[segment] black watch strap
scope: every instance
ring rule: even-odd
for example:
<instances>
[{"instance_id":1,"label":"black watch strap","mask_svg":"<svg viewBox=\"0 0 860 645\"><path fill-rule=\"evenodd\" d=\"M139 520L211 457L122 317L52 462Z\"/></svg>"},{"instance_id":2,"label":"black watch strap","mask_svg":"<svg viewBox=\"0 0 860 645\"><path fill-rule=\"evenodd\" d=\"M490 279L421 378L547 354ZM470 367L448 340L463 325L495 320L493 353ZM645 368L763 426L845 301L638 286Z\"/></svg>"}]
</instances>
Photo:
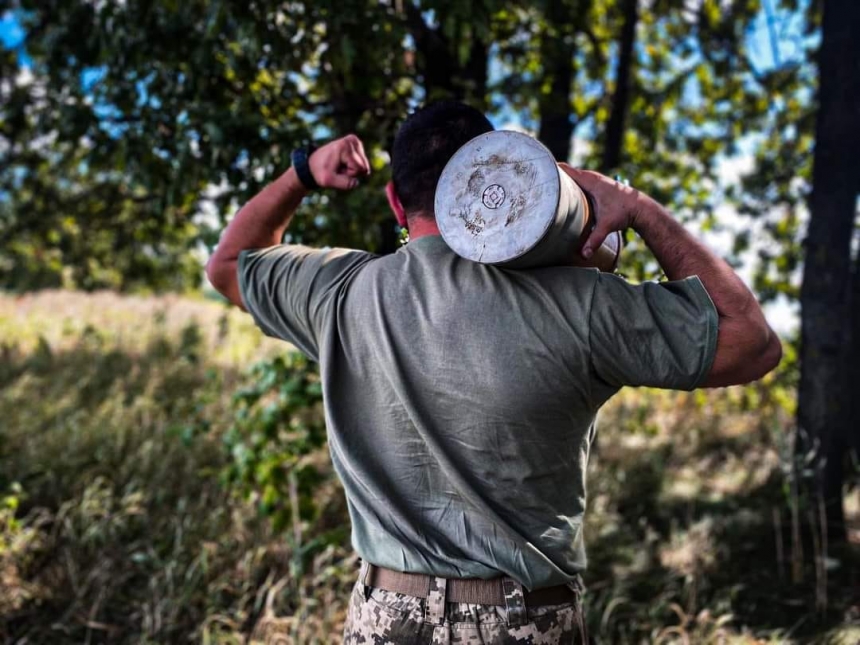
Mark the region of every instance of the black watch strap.
<instances>
[{"instance_id":1,"label":"black watch strap","mask_svg":"<svg viewBox=\"0 0 860 645\"><path fill-rule=\"evenodd\" d=\"M313 176L310 169L309 162L310 155L317 149L312 145L308 145L293 150L291 154L291 162L301 183L309 190L314 190L320 188Z\"/></svg>"}]
</instances>

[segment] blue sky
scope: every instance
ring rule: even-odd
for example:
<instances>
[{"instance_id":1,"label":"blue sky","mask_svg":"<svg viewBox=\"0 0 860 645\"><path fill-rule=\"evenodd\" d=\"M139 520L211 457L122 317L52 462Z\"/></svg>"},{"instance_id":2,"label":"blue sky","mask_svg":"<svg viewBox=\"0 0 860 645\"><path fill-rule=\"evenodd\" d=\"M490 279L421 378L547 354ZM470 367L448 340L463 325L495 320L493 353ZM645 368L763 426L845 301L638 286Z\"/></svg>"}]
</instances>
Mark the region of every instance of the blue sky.
<instances>
[{"instance_id":1,"label":"blue sky","mask_svg":"<svg viewBox=\"0 0 860 645\"><path fill-rule=\"evenodd\" d=\"M19 63L23 66L30 66L30 60L22 46L25 35L25 33L19 21L11 11L6 11L0 18L0 43L7 49L14 49L18 51Z\"/></svg>"}]
</instances>

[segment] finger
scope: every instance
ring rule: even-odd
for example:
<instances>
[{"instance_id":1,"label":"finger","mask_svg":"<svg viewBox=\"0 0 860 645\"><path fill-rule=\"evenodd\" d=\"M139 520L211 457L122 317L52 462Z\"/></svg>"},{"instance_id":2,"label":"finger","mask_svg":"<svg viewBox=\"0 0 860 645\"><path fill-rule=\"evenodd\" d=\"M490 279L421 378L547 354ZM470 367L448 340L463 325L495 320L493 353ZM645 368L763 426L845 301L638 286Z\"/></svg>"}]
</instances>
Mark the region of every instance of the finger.
<instances>
[{"instance_id":1,"label":"finger","mask_svg":"<svg viewBox=\"0 0 860 645\"><path fill-rule=\"evenodd\" d=\"M593 255L594 251L600 247L609 233L612 232L611 228L608 224L604 224L599 220L588 236L581 250L581 254L585 259L589 259Z\"/></svg>"},{"instance_id":2,"label":"finger","mask_svg":"<svg viewBox=\"0 0 860 645\"><path fill-rule=\"evenodd\" d=\"M326 186L340 190L351 190L358 186L358 180L356 177L341 173L334 173L327 179Z\"/></svg>"},{"instance_id":3,"label":"finger","mask_svg":"<svg viewBox=\"0 0 860 645\"><path fill-rule=\"evenodd\" d=\"M369 164L366 158L362 155L356 147L352 147L346 152L345 159L345 163L348 169L355 175L368 175L370 171Z\"/></svg>"},{"instance_id":4,"label":"finger","mask_svg":"<svg viewBox=\"0 0 860 645\"><path fill-rule=\"evenodd\" d=\"M369 175L371 171L371 165L367 156L364 148L363 143L360 139L356 137L356 140L359 154L363 160L365 166Z\"/></svg>"},{"instance_id":5,"label":"finger","mask_svg":"<svg viewBox=\"0 0 860 645\"><path fill-rule=\"evenodd\" d=\"M364 151L363 145L357 137L350 141L350 144L347 151L348 164L352 164L365 175L370 174L370 163Z\"/></svg>"}]
</instances>

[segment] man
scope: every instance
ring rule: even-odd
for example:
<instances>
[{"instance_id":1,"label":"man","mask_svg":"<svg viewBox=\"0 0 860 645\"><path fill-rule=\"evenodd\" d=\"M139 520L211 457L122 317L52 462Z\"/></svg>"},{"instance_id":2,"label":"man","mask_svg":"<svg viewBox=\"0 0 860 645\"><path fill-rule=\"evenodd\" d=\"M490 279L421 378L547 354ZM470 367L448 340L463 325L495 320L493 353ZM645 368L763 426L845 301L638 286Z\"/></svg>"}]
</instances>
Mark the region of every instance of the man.
<instances>
[{"instance_id":1,"label":"man","mask_svg":"<svg viewBox=\"0 0 860 645\"><path fill-rule=\"evenodd\" d=\"M440 237L433 213L435 185L446 163L461 144L493 128L481 113L460 103L432 104L409 117L394 140L388 198L397 220L410 231L409 244L384 258L360 251L314 249L279 244L298 204L312 186L350 190L371 170L360 141L352 135L327 144L309 156L294 154L294 166L249 202L231 222L206 270L213 285L235 304L248 310L266 334L287 340L320 364L332 462L344 485L352 522L352 542L364 563L350 603L344 639L349 643L576 642L584 640L580 574L586 566L582 529L585 506L585 469L598 408L624 385L687 389L744 383L761 377L779 363L782 349L753 296L730 267L684 230L664 208L642 193L591 172L561 167L594 198L598 224L581 251L587 258L611 231L633 228L648 245L671 282L632 286L616 276L576 267L510 270L470 262L454 254Z\"/></svg>"}]
</instances>

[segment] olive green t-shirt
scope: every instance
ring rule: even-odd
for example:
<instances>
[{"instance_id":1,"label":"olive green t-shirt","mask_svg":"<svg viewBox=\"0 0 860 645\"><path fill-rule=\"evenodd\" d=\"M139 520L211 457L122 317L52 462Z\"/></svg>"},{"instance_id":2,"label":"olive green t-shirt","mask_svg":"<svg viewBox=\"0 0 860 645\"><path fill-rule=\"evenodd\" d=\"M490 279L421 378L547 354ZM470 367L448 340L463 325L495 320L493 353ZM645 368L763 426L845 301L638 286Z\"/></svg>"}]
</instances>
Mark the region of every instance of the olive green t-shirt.
<instances>
[{"instance_id":1,"label":"olive green t-shirt","mask_svg":"<svg viewBox=\"0 0 860 645\"><path fill-rule=\"evenodd\" d=\"M340 249L322 250L286 245L241 253L239 265L241 292L246 307L265 334L286 340L320 364L328 437L334 467L343 482L351 518L353 547L364 560L391 569L450 577L512 576L530 589L566 583L587 566L582 529L586 506L585 472L598 408L624 385L693 390L707 375L715 355L718 313L698 278L633 286L618 277L591 269L567 267L515 270L479 264L459 257L436 235L415 240L390 256Z\"/></svg>"}]
</instances>

